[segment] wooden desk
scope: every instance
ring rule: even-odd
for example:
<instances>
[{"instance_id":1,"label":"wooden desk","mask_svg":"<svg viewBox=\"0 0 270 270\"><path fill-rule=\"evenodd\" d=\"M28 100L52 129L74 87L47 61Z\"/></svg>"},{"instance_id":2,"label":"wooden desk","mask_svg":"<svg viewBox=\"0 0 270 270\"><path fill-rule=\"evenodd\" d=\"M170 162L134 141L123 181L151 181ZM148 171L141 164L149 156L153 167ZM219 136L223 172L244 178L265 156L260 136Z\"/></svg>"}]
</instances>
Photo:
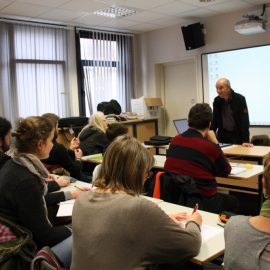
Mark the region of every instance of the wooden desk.
<instances>
[{"instance_id":1,"label":"wooden desk","mask_svg":"<svg viewBox=\"0 0 270 270\"><path fill-rule=\"evenodd\" d=\"M219 186L238 191L248 191L261 195L261 186L257 176L261 176L263 172L263 165L257 165L253 164L252 167L243 172L236 175L230 175L225 178L217 177L216 179ZM102 164L102 154L97 154L95 155L91 155L82 157L83 161L89 162L97 164ZM155 164L153 168L156 169L163 170L166 159L166 156L162 155L154 155L155 160ZM239 164L239 166L247 166L244 164Z\"/></svg>"},{"instance_id":2,"label":"wooden desk","mask_svg":"<svg viewBox=\"0 0 270 270\"><path fill-rule=\"evenodd\" d=\"M220 189L238 192L247 193L257 196L256 199L256 212L259 213L263 199L262 177L263 171L263 166L261 165L252 164L252 167L244 172L240 173L236 175L229 174L226 178L224 177L216 177L217 184ZM166 158L166 156L159 155L155 155L156 165L153 167L162 170L164 169L164 165ZM238 165L242 166L248 166L244 163Z\"/></svg>"},{"instance_id":3,"label":"wooden desk","mask_svg":"<svg viewBox=\"0 0 270 270\"><path fill-rule=\"evenodd\" d=\"M230 146L222 148L222 149L224 153L227 157L239 157L248 160L253 160L258 162L258 164L262 164L263 159L270 151L270 146L258 146L248 147L244 147L240 145L233 145L231 146Z\"/></svg>"},{"instance_id":4,"label":"wooden desk","mask_svg":"<svg viewBox=\"0 0 270 270\"><path fill-rule=\"evenodd\" d=\"M204 234L202 234L202 245L200 251L198 255L191 260L195 263L201 265L214 259L223 254L225 246L224 239L224 229L218 226L217 223L219 222L218 215L216 214L198 210L202 216L203 220L203 224L213 227L213 230L215 230L215 234L211 237L204 239ZM192 213L193 209L191 208L165 202L162 200L144 196L142 196L146 199L151 201L156 204L168 215L173 214L179 212L183 212ZM79 181L74 182L76 183L71 183L68 187L61 188L61 191L71 191L77 188L74 186L83 187L92 187L92 185ZM74 202L74 199L72 201L60 204L60 207L66 208L61 210L65 212L64 216L71 216Z\"/></svg>"},{"instance_id":5,"label":"wooden desk","mask_svg":"<svg viewBox=\"0 0 270 270\"><path fill-rule=\"evenodd\" d=\"M224 229L217 225L219 221L218 215L211 213L199 210L199 212L202 216L203 224L213 227L213 231L214 230L218 232L212 237L208 238L204 240L203 232L202 235L202 245L199 254L191 260L193 262L197 264L202 265L222 255L223 255L225 249L224 234ZM193 209L186 207L166 202L163 201L158 203L158 205L163 211L169 215L175 213L179 212L183 212L192 213Z\"/></svg>"}]
</instances>

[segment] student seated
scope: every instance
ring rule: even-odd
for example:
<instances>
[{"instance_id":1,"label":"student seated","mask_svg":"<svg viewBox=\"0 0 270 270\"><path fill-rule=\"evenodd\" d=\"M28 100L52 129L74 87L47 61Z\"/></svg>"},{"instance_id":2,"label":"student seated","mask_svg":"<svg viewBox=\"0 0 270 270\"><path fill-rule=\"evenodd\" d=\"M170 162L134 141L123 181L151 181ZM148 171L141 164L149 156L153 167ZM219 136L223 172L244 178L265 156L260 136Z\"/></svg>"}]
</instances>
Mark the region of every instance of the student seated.
<instances>
[{"instance_id":1,"label":"student seated","mask_svg":"<svg viewBox=\"0 0 270 270\"><path fill-rule=\"evenodd\" d=\"M105 133L107 128L107 122L105 116L102 112L97 112L92 115L89 120L89 124L84 127L81 131L78 136L80 141L80 147L82 150L84 156L93 154L102 153L107 145L108 144L108 140Z\"/></svg>"},{"instance_id":2,"label":"student seated","mask_svg":"<svg viewBox=\"0 0 270 270\"><path fill-rule=\"evenodd\" d=\"M106 130L106 135L109 142L107 146L104 148L104 152L105 152L107 148L113 140L119 136L124 135L128 133L128 129L126 125L119 123L110 123L112 124L108 124L108 126ZM95 167L95 168L92 175L92 181L94 181L96 180L101 169L102 164L100 164Z\"/></svg>"},{"instance_id":3,"label":"student seated","mask_svg":"<svg viewBox=\"0 0 270 270\"><path fill-rule=\"evenodd\" d=\"M67 267L70 265L72 240L71 231L68 227L64 226L55 227L48 221L47 208L45 201L45 197L48 189L47 184L48 172L40 160L48 158L50 152L53 146L54 128L48 120L42 117L35 117L33 116L19 121L16 128L11 134L15 137L15 150L13 159L8 160L0 170L0 213L6 216L18 224L24 226L32 232L34 240L39 248L49 245L59 258L64 262Z\"/></svg>"},{"instance_id":4,"label":"student seated","mask_svg":"<svg viewBox=\"0 0 270 270\"><path fill-rule=\"evenodd\" d=\"M266 270L270 269L270 154L264 159L263 185L265 198L266 198L261 208L260 215L252 217L246 216L234 216L230 218L225 227L224 236L225 234L225 249L224 264L226 270L256 270L254 269L262 270Z\"/></svg>"},{"instance_id":5,"label":"student seated","mask_svg":"<svg viewBox=\"0 0 270 270\"><path fill-rule=\"evenodd\" d=\"M164 167L164 170L169 172L192 177L195 181L197 187L200 191L202 196L202 204L200 208L206 211L217 213L227 210L233 212L237 210L238 203L236 198L231 195L223 194L217 192L217 183L215 179L216 176L225 176L229 174L231 170L231 166L221 150L214 132L210 128L213 115L210 106L204 102L200 104L195 104L190 110L188 118L189 129L183 133L178 135L173 138L167 152L167 156Z\"/></svg>"},{"instance_id":6,"label":"student seated","mask_svg":"<svg viewBox=\"0 0 270 270\"><path fill-rule=\"evenodd\" d=\"M184 213L179 213L169 217L154 203L139 196L143 185L154 163L154 158L141 144L138 140L125 135L117 138L113 141L105 152L100 176L94 183L97 188L80 195L74 205L72 218L73 238L73 252L71 269L77 270L96 269L104 270L113 269L150 269L154 264L173 263L189 259L197 255L200 249L201 241L200 227L202 222L200 214L196 212L189 216ZM178 222L183 219L188 219L184 229Z\"/></svg>"},{"instance_id":7,"label":"student seated","mask_svg":"<svg viewBox=\"0 0 270 270\"><path fill-rule=\"evenodd\" d=\"M68 191L64 192L58 190L62 187L69 185L70 181L67 177L59 177L55 175L48 175L46 180L48 188L48 192L45 197L46 204L49 210L49 215L50 221L54 223L56 219L55 215L58 207L58 203L72 198L76 198L78 194L77 190L72 191ZM11 123L6 119L0 116L0 170L6 162L12 158L12 157L4 153L10 149L11 137L11 127L12 129ZM58 191L60 192L53 192Z\"/></svg>"},{"instance_id":8,"label":"student seated","mask_svg":"<svg viewBox=\"0 0 270 270\"><path fill-rule=\"evenodd\" d=\"M49 172L53 173L54 169L60 167L65 169L69 173L71 177L73 177L77 179L81 179L82 175L82 165L80 159L82 156L82 152L79 146L79 141L77 138L73 138L71 142L71 149L67 150L64 145L60 144L56 140L58 136L58 123L59 117L52 113L47 113L42 115L44 117L49 120L53 124L54 130L53 147L48 158L42 161Z\"/></svg>"}]
</instances>

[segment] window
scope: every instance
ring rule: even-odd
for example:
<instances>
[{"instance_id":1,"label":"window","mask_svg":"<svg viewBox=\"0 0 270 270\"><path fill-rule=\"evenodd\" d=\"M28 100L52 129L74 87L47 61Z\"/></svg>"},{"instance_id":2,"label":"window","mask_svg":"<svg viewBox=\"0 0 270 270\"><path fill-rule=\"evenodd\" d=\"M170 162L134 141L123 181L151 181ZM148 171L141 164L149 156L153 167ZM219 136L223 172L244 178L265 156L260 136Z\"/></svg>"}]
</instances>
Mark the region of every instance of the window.
<instances>
[{"instance_id":1,"label":"window","mask_svg":"<svg viewBox=\"0 0 270 270\"><path fill-rule=\"evenodd\" d=\"M133 37L129 35L117 34L113 33L79 30L77 33L77 38L79 41L79 67L79 78L81 78L79 89L81 89L80 98L81 96L81 113L88 116L95 112L98 104L103 101L108 101L115 98L120 104L123 112L130 109L130 100L133 95L133 79L132 75L133 65L133 43Z\"/></svg>"},{"instance_id":2,"label":"window","mask_svg":"<svg viewBox=\"0 0 270 270\"><path fill-rule=\"evenodd\" d=\"M68 100L67 67L67 44L68 33L66 29L62 29L52 28L44 26L11 24L0 22L0 43L5 53L0 54L0 58L1 64L4 63L4 69L0 71L0 79L7 75L7 79L0 84L3 91L3 112L1 112L9 118L26 117L32 115L40 115L47 112L55 113L61 117L66 117L69 111Z\"/></svg>"}]
</instances>

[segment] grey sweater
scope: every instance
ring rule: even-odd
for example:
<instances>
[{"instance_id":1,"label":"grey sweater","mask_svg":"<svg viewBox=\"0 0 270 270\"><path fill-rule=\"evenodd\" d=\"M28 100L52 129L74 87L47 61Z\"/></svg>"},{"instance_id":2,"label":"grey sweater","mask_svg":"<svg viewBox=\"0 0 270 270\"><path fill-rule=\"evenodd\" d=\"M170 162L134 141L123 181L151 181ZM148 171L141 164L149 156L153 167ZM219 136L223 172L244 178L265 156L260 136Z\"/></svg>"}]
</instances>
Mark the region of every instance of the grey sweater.
<instances>
[{"instance_id":1,"label":"grey sweater","mask_svg":"<svg viewBox=\"0 0 270 270\"><path fill-rule=\"evenodd\" d=\"M270 270L270 233L260 231L251 225L249 221L250 217L246 216L234 216L236 217L231 217L225 227L225 251L224 262L226 270Z\"/></svg>"},{"instance_id":2,"label":"grey sweater","mask_svg":"<svg viewBox=\"0 0 270 270\"><path fill-rule=\"evenodd\" d=\"M72 264L71 269L75 270L80 269L110 270L149 269L153 264L168 263L175 263L181 260L192 258L198 254L201 244L201 237L199 228L194 222L188 223L185 229L182 228L174 222L155 204L143 198L131 196L126 194L97 193L89 191L80 195L74 205L72 218L73 222L72 226L73 230L73 247Z\"/></svg>"}]
</instances>

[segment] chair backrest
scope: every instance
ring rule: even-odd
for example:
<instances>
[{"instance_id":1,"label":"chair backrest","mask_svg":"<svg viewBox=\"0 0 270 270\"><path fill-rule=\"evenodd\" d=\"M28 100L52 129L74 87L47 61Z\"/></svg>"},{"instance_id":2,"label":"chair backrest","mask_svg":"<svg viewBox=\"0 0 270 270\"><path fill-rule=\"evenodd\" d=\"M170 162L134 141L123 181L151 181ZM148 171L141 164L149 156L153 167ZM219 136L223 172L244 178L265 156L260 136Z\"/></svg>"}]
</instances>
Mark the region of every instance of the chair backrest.
<instances>
[{"instance_id":1,"label":"chair backrest","mask_svg":"<svg viewBox=\"0 0 270 270\"><path fill-rule=\"evenodd\" d=\"M251 143L255 145L262 146L270 146L270 139L268 135L254 135L251 140Z\"/></svg>"},{"instance_id":2,"label":"chair backrest","mask_svg":"<svg viewBox=\"0 0 270 270\"><path fill-rule=\"evenodd\" d=\"M148 196L159 198L167 202L192 207L197 203L199 203L201 209L203 209L201 198L201 192L197 189L195 181L193 178L185 175L180 175L168 172L158 172L150 179L150 183L148 183L146 192Z\"/></svg>"},{"instance_id":3,"label":"chair backrest","mask_svg":"<svg viewBox=\"0 0 270 270\"><path fill-rule=\"evenodd\" d=\"M40 250L38 252L34 259L32 260L31 265L31 270L65 270L63 263L60 260L53 252L50 248L51 247L45 246L47 247L44 247Z\"/></svg>"}]
</instances>

